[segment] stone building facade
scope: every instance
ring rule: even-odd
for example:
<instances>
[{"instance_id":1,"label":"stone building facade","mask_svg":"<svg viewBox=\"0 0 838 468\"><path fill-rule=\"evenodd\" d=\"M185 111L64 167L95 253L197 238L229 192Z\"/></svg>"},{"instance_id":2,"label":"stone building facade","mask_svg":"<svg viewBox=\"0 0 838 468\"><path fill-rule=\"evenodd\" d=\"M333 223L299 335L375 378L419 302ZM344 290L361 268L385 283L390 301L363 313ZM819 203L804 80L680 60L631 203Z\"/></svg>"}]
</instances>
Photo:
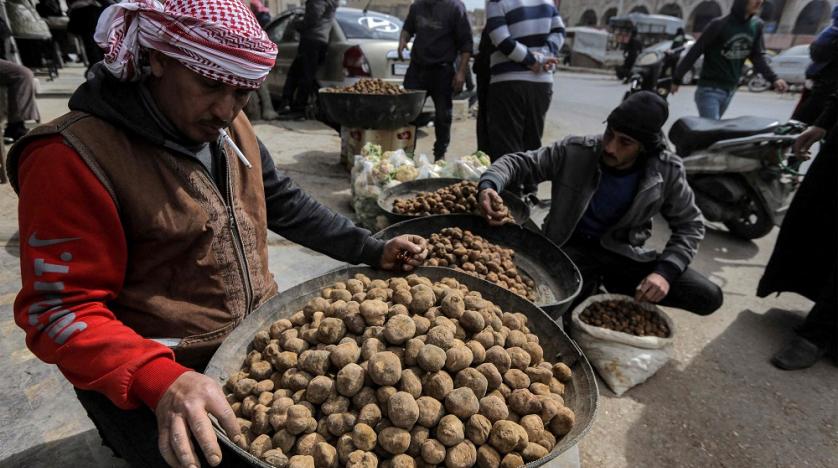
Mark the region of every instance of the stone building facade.
<instances>
[{"instance_id":1,"label":"stone building facade","mask_svg":"<svg viewBox=\"0 0 838 468\"><path fill-rule=\"evenodd\" d=\"M568 26L587 26L604 27L612 16L634 12L669 15L684 18L687 32L699 33L712 18L727 14L734 0L560 0L560 13ZM766 24L769 47L783 43L793 44L805 42L829 23L831 18L832 2L825 0L766 0L761 15Z\"/></svg>"}]
</instances>

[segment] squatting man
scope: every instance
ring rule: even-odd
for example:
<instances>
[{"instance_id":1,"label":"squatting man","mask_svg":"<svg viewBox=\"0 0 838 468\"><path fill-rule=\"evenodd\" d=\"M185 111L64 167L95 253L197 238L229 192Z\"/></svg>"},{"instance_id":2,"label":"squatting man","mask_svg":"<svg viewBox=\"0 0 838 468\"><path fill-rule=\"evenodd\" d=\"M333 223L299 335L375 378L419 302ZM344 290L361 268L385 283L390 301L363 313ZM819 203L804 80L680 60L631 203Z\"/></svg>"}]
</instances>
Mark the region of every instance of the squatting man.
<instances>
[{"instance_id":1,"label":"squatting man","mask_svg":"<svg viewBox=\"0 0 838 468\"><path fill-rule=\"evenodd\" d=\"M564 249L581 271L584 284L578 302L594 293L599 285L604 285L609 292L627 294L636 299L687 310L700 315L711 314L723 304L722 290L690 266L705 232L702 215L697 207L680 158L665 149L661 130L669 115L666 101L654 93L644 91L631 96L610 113L604 135L570 137L538 150L504 155L483 174L479 184L479 200L483 214L491 224L502 224L503 214L495 210L492 202L502 203L498 193L506 187L552 181L552 204L543 227L544 234ZM651 236L653 217L660 213L668 223L672 233L663 251L658 253L643 246Z\"/></svg>"}]
</instances>

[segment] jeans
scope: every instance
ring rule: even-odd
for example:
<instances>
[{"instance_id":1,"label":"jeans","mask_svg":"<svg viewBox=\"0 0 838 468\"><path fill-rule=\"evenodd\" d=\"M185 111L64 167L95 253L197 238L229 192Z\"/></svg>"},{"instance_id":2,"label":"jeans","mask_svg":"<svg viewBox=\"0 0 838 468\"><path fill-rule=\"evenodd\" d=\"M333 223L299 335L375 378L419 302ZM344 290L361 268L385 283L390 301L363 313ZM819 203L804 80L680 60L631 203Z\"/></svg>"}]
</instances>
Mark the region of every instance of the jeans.
<instances>
[{"instance_id":1,"label":"jeans","mask_svg":"<svg viewBox=\"0 0 838 468\"><path fill-rule=\"evenodd\" d=\"M435 107L435 116L434 120L435 140L433 151L435 160L444 159L450 140L453 106L453 92L452 83L455 72L452 64L421 65L412 61L404 79L404 85L405 89L422 90L427 92L426 96L431 98Z\"/></svg>"},{"instance_id":2,"label":"jeans","mask_svg":"<svg viewBox=\"0 0 838 468\"><path fill-rule=\"evenodd\" d=\"M727 90L716 88L702 86L698 86L695 92L694 98L700 117L716 120L720 120L727 109L733 97L735 90Z\"/></svg>"},{"instance_id":3,"label":"jeans","mask_svg":"<svg viewBox=\"0 0 838 468\"><path fill-rule=\"evenodd\" d=\"M594 293L597 286L602 283L610 293L622 294L634 297L636 288L644 278L653 272L656 262L638 262L607 250L600 245L598 241L573 238L562 248L580 270L583 280L583 287L572 308ZM700 315L708 315L719 309L723 302L723 294L721 288L697 271L687 268L679 277L671 282L669 292L659 305L681 309Z\"/></svg>"}]
</instances>

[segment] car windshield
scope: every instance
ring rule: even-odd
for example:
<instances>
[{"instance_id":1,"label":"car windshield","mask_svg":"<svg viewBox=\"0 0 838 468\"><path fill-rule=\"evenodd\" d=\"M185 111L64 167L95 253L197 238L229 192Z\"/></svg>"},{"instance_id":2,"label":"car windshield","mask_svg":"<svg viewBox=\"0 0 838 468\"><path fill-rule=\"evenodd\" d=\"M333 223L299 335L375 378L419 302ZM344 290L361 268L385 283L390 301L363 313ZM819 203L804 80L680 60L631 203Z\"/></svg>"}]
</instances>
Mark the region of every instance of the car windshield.
<instances>
[{"instance_id":1,"label":"car windshield","mask_svg":"<svg viewBox=\"0 0 838 468\"><path fill-rule=\"evenodd\" d=\"M358 11L339 11L336 16L336 18L347 39L376 39L394 41L398 41L403 23L397 18L379 13Z\"/></svg>"},{"instance_id":2,"label":"car windshield","mask_svg":"<svg viewBox=\"0 0 838 468\"><path fill-rule=\"evenodd\" d=\"M645 49L645 51L650 52L663 52L670 49L673 41L664 41L653 45Z\"/></svg>"}]
</instances>

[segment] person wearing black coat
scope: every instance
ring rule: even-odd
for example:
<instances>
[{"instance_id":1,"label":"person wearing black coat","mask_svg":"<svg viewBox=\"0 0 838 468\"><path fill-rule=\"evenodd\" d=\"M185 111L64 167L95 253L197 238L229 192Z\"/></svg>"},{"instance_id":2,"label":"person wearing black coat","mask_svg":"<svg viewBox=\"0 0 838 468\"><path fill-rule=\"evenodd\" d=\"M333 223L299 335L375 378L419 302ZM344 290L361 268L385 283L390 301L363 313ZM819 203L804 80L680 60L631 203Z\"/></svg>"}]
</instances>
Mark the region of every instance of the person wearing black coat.
<instances>
[{"instance_id":1,"label":"person wearing black coat","mask_svg":"<svg viewBox=\"0 0 838 468\"><path fill-rule=\"evenodd\" d=\"M643 45L638 36L638 31L636 27L633 27L628 40L623 46L623 52L624 60L623 64L618 71L618 78L626 80L631 76L631 71L640 53L643 49Z\"/></svg>"},{"instance_id":2,"label":"person wearing black coat","mask_svg":"<svg viewBox=\"0 0 838 468\"><path fill-rule=\"evenodd\" d=\"M838 84L838 4L833 9L832 16L833 20L832 24L823 30L809 48L810 56L812 63L807 67L806 77L811 84L802 93L798 104L791 118L811 126L822 112L831 92Z\"/></svg>"},{"instance_id":3,"label":"person wearing black coat","mask_svg":"<svg viewBox=\"0 0 838 468\"><path fill-rule=\"evenodd\" d=\"M815 302L803 324L795 330L797 335L774 355L771 361L776 367L786 370L804 369L813 365L823 356L829 354L838 365L838 301L836 297L836 271L838 267L838 188L838 166L836 162L838 155L838 87L836 87L827 102L824 110L812 127L799 136L794 148L798 154L805 153L812 144L826 138L796 194L782 225L773 253L758 287L757 296L764 297L772 293L795 292Z\"/></svg>"},{"instance_id":4,"label":"person wearing black coat","mask_svg":"<svg viewBox=\"0 0 838 468\"><path fill-rule=\"evenodd\" d=\"M478 51L473 64L473 69L476 79L478 109L476 123L477 149L486 153L490 151L489 141L488 120L488 93L491 79L490 62L491 54L496 50L490 39L488 34L488 30L484 28L482 32L479 44Z\"/></svg>"}]
</instances>

